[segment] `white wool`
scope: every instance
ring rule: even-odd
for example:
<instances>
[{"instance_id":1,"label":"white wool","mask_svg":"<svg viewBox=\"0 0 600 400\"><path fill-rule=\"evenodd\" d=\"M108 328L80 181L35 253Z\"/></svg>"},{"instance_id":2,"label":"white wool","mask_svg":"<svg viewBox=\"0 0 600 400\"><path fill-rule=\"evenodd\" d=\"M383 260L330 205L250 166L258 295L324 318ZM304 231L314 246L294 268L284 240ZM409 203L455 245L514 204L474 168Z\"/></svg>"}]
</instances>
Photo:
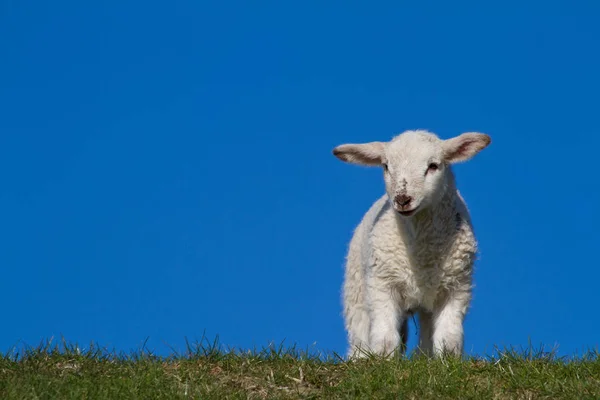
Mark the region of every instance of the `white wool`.
<instances>
[{"instance_id":1,"label":"white wool","mask_svg":"<svg viewBox=\"0 0 600 400\"><path fill-rule=\"evenodd\" d=\"M413 313L419 313L420 329L419 348L423 353L433 355L450 354L461 355L463 347L463 322L471 299L473 264L477 250L477 245L466 204L456 188L450 164L467 160L491 143L489 136L477 133L467 133L444 141L427 131L407 131L386 142L341 145L334 149L334 154L344 161L364 165L383 165L386 193L373 204L355 230L348 249L343 290L344 315L349 343L349 356L362 356L365 350L387 355L397 347L404 351L407 338L407 318Z\"/></svg>"}]
</instances>

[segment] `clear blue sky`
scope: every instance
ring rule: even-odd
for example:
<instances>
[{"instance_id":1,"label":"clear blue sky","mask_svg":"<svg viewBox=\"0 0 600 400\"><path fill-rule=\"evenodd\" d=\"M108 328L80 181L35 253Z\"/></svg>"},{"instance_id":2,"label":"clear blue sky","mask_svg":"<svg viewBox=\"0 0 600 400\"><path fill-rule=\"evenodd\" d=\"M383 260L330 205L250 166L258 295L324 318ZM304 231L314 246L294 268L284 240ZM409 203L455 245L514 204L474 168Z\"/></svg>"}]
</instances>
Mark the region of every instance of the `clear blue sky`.
<instances>
[{"instance_id":1,"label":"clear blue sky","mask_svg":"<svg viewBox=\"0 0 600 400\"><path fill-rule=\"evenodd\" d=\"M472 353L490 353L495 345L559 344L560 354L571 354L598 345L600 182L597 171L600 140L600 3L592 1L470 2L226 2L71 1L49 2L1 1L0 6L0 263L2 269L0 351L5 351L20 340L30 344L59 335L84 344L91 340L125 351L136 348L148 337L148 346L161 353L206 334L232 346L251 347L279 341L341 352L346 348L340 301L344 256L351 233L370 204L384 192L381 171L342 164L330 151L340 143L385 140L406 129L425 128L447 138L465 131L482 131L492 136L492 144L471 161L456 168L459 186L471 209L481 249L472 308L466 323L466 350Z\"/></svg>"}]
</instances>

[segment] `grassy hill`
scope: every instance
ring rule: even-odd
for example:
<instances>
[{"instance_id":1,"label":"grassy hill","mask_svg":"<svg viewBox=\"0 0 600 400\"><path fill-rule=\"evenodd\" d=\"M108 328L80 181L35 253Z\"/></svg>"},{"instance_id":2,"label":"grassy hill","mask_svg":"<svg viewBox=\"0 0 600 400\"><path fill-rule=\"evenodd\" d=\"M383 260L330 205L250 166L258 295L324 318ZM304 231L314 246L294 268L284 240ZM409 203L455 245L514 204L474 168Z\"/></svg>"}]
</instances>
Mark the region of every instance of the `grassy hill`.
<instances>
[{"instance_id":1,"label":"grassy hill","mask_svg":"<svg viewBox=\"0 0 600 400\"><path fill-rule=\"evenodd\" d=\"M216 343L189 346L187 354L158 357L143 350L133 354L118 354L93 346L82 352L75 345L46 343L36 348L0 356L0 398L5 399L257 399L388 399L392 398L415 399L600 399L600 361L597 352L568 361L540 351L505 351L487 359L437 360L399 358L384 360L373 357L359 362L345 362L334 354L326 356L298 351L294 348L272 347L252 352L220 351Z\"/></svg>"}]
</instances>

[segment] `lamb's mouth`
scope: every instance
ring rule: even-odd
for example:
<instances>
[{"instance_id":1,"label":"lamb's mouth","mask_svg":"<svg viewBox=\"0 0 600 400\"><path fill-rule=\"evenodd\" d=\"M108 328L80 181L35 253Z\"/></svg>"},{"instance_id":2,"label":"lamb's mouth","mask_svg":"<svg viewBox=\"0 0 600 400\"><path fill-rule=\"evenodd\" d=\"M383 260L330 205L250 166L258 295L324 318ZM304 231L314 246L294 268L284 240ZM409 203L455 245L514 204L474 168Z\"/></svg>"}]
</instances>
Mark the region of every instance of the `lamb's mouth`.
<instances>
[{"instance_id":1,"label":"lamb's mouth","mask_svg":"<svg viewBox=\"0 0 600 400\"><path fill-rule=\"evenodd\" d=\"M416 207L411 210L404 211L396 210L399 214L406 217L411 216L417 211L418 207Z\"/></svg>"}]
</instances>

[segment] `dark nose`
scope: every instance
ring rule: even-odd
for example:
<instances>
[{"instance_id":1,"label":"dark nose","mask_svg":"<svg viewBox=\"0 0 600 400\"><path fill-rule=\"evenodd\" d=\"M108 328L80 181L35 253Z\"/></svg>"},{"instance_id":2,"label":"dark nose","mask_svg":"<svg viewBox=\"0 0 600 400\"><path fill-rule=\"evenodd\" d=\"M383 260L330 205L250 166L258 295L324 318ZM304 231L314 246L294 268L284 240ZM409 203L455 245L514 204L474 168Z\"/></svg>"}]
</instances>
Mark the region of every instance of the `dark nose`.
<instances>
[{"instance_id":1,"label":"dark nose","mask_svg":"<svg viewBox=\"0 0 600 400\"><path fill-rule=\"evenodd\" d=\"M403 207L407 205L412 201L412 197L404 194L399 194L401 195L396 195L394 199L396 204L400 207Z\"/></svg>"}]
</instances>

